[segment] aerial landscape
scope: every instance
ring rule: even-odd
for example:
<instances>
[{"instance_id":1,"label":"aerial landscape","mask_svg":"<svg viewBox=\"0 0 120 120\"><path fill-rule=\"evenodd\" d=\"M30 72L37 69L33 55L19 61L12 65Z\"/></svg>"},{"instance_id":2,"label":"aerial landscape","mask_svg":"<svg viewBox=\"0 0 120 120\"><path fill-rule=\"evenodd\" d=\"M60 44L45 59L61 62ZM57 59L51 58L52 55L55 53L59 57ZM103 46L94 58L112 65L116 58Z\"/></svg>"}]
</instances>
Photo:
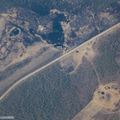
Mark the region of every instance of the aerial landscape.
<instances>
[{"instance_id":1,"label":"aerial landscape","mask_svg":"<svg viewBox=\"0 0 120 120\"><path fill-rule=\"evenodd\" d=\"M0 120L8 120L12 119L17 120L120 120L120 33L120 0L47 0L0 0Z\"/></svg>"}]
</instances>

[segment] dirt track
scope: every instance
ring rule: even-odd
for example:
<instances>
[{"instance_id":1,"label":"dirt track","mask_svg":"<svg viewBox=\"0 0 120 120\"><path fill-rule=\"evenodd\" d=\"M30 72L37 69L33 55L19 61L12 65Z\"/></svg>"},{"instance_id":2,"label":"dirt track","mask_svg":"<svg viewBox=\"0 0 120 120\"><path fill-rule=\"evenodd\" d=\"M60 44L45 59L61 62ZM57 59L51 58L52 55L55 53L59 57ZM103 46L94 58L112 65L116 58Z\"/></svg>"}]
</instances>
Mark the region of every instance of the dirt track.
<instances>
[{"instance_id":1,"label":"dirt track","mask_svg":"<svg viewBox=\"0 0 120 120\"><path fill-rule=\"evenodd\" d=\"M12 85L11 86L11 87L6 90L0 97L0 100L3 100L16 86L23 82L27 80L27 78L28 78L37 73L43 70L49 66L60 60L65 57L74 52L77 50L81 49L79 48L87 44L92 41L96 40L100 40L98 38L102 36L103 34L103 36L109 33L114 31L115 30L119 29L120 27L120 23L119 23L115 25L101 33L90 39L86 42L71 50L67 52L63 55L58 58L47 64L42 67L41 67L30 73L24 77L18 80Z\"/></svg>"}]
</instances>

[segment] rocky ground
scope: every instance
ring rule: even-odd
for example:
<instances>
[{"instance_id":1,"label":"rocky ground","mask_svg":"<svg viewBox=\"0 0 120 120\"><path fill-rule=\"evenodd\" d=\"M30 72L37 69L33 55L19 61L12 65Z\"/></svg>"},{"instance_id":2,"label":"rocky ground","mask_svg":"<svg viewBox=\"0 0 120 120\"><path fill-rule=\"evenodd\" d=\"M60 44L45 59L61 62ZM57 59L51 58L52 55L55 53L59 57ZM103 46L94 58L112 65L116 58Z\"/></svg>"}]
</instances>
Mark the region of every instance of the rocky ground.
<instances>
[{"instance_id":1,"label":"rocky ground","mask_svg":"<svg viewBox=\"0 0 120 120\"><path fill-rule=\"evenodd\" d=\"M2 95L7 90L16 82L28 74L54 60L65 53L90 39L92 37L120 22L120 0L103 1L99 0L53 0L35 0L13 0L12 2L8 0L1 0L0 3L0 94ZM73 118L83 110L84 115L82 120L87 120L88 118L98 120L110 118L110 120L119 119L118 108L113 105L119 104L119 96L113 88L109 91L104 90L104 86L114 82L118 85L120 82L119 78L120 64L120 42L119 27L116 28L106 34L98 37L78 49L61 60L42 71L32 76L18 86L6 96L4 100L0 102L0 115L14 115L17 120L40 120L38 119L47 120L70 120ZM107 102L102 99L102 105L100 100L94 96L99 95L94 91L100 88L100 97L108 99L105 93L109 93L112 97ZM112 115L110 112L115 110L118 109ZM86 119L86 111L89 113ZM102 88L98 85L102 83ZM96 104L98 109L95 108Z\"/></svg>"},{"instance_id":2,"label":"rocky ground","mask_svg":"<svg viewBox=\"0 0 120 120\"><path fill-rule=\"evenodd\" d=\"M0 48L0 64L1 68L0 71L1 71L7 68L12 64L19 62L34 55L38 51L39 51L41 47L39 46L54 45L52 46L58 49L67 50L68 50L79 45L87 40L93 36L99 33L115 24L119 22L119 8L120 4L119 1L115 1L110 3L107 7L100 8L94 9L98 6L93 2L89 3L86 3L86 1L82 2L81 0L80 4L77 0L74 4L73 1L63 1L63 3L69 4L67 5L66 10L63 8L59 8L53 7L53 9L49 9L47 14L43 15L40 15L40 9L34 9L35 5L36 7L36 1L33 7L32 5L30 10L29 5L30 3L31 5L32 1L30 1L27 8L16 7L10 8L9 7L4 10L1 11L0 16L0 22L1 20L0 29L1 33ZM72 11L68 11L69 5L70 5L73 5ZM74 7L77 3L78 4L78 8L74 8ZM61 2L58 4L62 4L62 2ZM86 4L82 4L85 2Z\"/></svg>"}]
</instances>

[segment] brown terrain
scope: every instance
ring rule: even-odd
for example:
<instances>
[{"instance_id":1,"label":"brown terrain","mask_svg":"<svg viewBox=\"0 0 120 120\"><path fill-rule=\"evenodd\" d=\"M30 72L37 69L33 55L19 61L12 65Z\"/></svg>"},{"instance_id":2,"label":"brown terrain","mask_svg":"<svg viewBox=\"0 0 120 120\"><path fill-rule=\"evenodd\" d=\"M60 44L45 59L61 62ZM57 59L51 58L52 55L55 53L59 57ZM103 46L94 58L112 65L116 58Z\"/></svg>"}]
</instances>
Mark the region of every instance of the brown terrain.
<instances>
[{"instance_id":1,"label":"brown terrain","mask_svg":"<svg viewBox=\"0 0 120 120\"><path fill-rule=\"evenodd\" d=\"M0 13L0 116L13 116L17 120L120 120L120 32L119 13L120 3L118 0L106 2L107 6L103 1L97 0L98 1L88 0L66 0L55 2L50 1L52 0L46 0L44 9L49 11L43 15L41 11L43 5L36 6L43 1L36 0L36 4L31 0L24 0L23 2L29 7L24 8L18 7L14 7L10 9L7 8Z\"/></svg>"}]
</instances>

